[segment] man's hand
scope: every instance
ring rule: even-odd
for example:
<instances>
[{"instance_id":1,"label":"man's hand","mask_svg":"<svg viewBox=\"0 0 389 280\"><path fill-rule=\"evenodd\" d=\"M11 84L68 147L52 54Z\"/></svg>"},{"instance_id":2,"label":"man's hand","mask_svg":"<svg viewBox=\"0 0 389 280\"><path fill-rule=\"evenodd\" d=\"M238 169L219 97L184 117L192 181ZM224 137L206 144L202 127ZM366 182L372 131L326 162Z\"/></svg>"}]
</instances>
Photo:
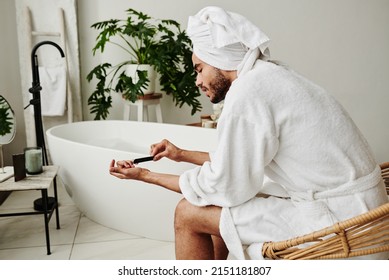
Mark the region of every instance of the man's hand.
<instances>
[{"instance_id":1,"label":"man's hand","mask_svg":"<svg viewBox=\"0 0 389 280\"><path fill-rule=\"evenodd\" d=\"M167 140L165 139L158 143L151 145L151 149L150 153L154 158L155 161L165 157L177 162L187 162L192 163L198 165L202 165L206 161L210 161L209 155L207 152L191 151L186 150L179 148Z\"/></svg>"},{"instance_id":2,"label":"man's hand","mask_svg":"<svg viewBox=\"0 0 389 280\"><path fill-rule=\"evenodd\" d=\"M132 161L126 160L122 161L118 161L115 167L115 160L112 160L110 164L109 169L110 174L120 179L132 179L141 181L161 186L169 190L179 193L181 192L179 185L179 175L164 174L152 172L148 169L136 167Z\"/></svg>"},{"instance_id":3,"label":"man's hand","mask_svg":"<svg viewBox=\"0 0 389 280\"><path fill-rule=\"evenodd\" d=\"M154 158L155 161L159 160L164 157L168 158L174 161L181 161L181 159L182 149L179 148L167 140L165 139L160 142L155 144L152 144L151 147L150 154L155 157Z\"/></svg>"},{"instance_id":4,"label":"man's hand","mask_svg":"<svg viewBox=\"0 0 389 280\"><path fill-rule=\"evenodd\" d=\"M115 160L112 160L110 164L109 169L110 174L120 179L131 179L140 180L140 176L142 172L147 171L149 170L141 168L135 166L132 161L128 160L118 161L115 167Z\"/></svg>"}]
</instances>

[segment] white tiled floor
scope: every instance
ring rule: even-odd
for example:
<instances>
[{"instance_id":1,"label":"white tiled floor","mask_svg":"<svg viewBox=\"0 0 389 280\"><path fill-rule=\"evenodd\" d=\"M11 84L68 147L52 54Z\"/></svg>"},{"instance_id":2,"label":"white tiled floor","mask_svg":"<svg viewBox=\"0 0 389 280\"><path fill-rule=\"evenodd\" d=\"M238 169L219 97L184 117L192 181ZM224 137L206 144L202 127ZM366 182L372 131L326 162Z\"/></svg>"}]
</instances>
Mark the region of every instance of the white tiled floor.
<instances>
[{"instance_id":1,"label":"white tiled floor","mask_svg":"<svg viewBox=\"0 0 389 280\"><path fill-rule=\"evenodd\" d=\"M118 231L105 227L92 221L79 212L77 208L67 194L63 187L59 183L58 190L60 209L59 207L61 229L57 230L54 215L50 222L51 255L46 255L46 248L43 215L8 217L0 217L0 259L7 260L30 260L34 259L43 260L117 260L126 259L149 260L175 260L174 249L174 243L147 239ZM12 210L31 211L33 207L33 201L40 196L40 191L21 191L12 193L0 207L0 213L10 212ZM52 192L52 188L48 191Z\"/></svg>"}]
</instances>

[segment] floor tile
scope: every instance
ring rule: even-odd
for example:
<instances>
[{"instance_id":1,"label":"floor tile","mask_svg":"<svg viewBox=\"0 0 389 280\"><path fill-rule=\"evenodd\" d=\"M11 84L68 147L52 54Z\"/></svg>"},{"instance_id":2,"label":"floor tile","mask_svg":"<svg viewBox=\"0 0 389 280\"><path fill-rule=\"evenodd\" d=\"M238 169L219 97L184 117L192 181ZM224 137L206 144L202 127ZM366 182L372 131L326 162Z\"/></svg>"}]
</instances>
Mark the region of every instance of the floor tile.
<instances>
[{"instance_id":1,"label":"floor tile","mask_svg":"<svg viewBox=\"0 0 389 280\"><path fill-rule=\"evenodd\" d=\"M0 250L0 260L68 260L72 249L72 245L62 245L58 246L51 246L51 255L47 255L46 246L10 249Z\"/></svg>"},{"instance_id":2,"label":"floor tile","mask_svg":"<svg viewBox=\"0 0 389 280\"><path fill-rule=\"evenodd\" d=\"M160 259L171 260L175 259L174 248L174 244L170 242L157 241L148 239L132 239L130 240L109 241L105 242L91 243L74 244L71 259L76 260L120 260L124 259L149 260L156 260Z\"/></svg>"},{"instance_id":3,"label":"floor tile","mask_svg":"<svg viewBox=\"0 0 389 280\"><path fill-rule=\"evenodd\" d=\"M75 243L86 243L106 241L121 240L139 238L139 236L137 236L115 230L104 226L99 224L92 221L88 218L83 215L80 220L78 228L77 235L75 239Z\"/></svg>"},{"instance_id":4,"label":"floor tile","mask_svg":"<svg viewBox=\"0 0 389 280\"><path fill-rule=\"evenodd\" d=\"M43 215L32 215L34 216L0 217L0 249L20 248L27 247L44 246L46 245L44 221ZM52 216L49 225L50 241L51 245L73 244L80 217L80 213L75 206L64 206L59 208L60 218L60 230L56 229L55 215ZM25 209L30 211L32 209Z\"/></svg>"}]
</instances>

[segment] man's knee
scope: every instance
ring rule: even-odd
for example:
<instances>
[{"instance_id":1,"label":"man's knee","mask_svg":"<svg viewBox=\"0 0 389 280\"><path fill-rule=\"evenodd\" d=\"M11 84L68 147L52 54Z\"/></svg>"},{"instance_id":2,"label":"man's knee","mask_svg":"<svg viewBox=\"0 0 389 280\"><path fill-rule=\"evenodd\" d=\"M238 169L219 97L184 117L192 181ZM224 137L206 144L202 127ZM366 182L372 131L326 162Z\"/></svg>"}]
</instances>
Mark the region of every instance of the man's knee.
<instances>
[{"instance_id":1,"label":"man's knee","mask_svg":"<svg viewBox=\"0 0 389 280\"><path fill-rule=\"evenodd\" d=\"M180 201L179 202L176 207L175 212L174 226L176 230L185 229L187 230L192 228L193 227L195 228L199 221L196 220L199 215L199 213L200 207L198 207L193 205L188 201L185 198Z\"/></svg>"},{"instance_id":2,"label":"man's knee","mask_svg":"<svg viewBox=\"0 0 389 280\"><path fill-rule=\"evenodd\" d=\"M202 207L196 206L192 204L185 199L182 199L177 205L175 213L175 220L174 225L176 231L185 230L214 234L219 236L219 224L220 220L221 208L214 206Z\"/></svg>"},{"instance_id":3,"label":"man's knee","mask_svg":"<svg viewBox=\"0 0 389 280\"><path fill-rule=\"evenodd\" d=\"M184 198L185 199L180 200L176 207L175 212L175 227L182 225L187 223L191 216L189 212L191 212L190 208L193 206Z\"/></svg>"}]
</instances>

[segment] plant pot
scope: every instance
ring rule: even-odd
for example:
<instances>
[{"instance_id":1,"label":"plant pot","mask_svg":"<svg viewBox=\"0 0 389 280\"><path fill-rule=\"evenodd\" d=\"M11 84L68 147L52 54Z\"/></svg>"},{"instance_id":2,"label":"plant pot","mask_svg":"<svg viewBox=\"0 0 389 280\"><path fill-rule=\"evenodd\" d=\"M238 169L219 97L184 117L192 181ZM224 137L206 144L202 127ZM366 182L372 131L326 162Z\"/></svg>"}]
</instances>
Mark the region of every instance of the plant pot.
<instances>
[{"instance_id":1,"label":"plant pot","mask_svg":"<svg viewBox=\"0 0 389 280\"><path fill-rule=\"evenodd\" d=\"M129 65L128 65L125 72L127 76L131 77L134 83L136 83L139 79L137 72L138 70L141 71L147 71L147 76L149 80L149 84L147 88L145 89L143 93L146 94L154 93L155 92L155 88L156 72L153 66L146 64L131 64Z\"/></svg>"}]
</instances>

